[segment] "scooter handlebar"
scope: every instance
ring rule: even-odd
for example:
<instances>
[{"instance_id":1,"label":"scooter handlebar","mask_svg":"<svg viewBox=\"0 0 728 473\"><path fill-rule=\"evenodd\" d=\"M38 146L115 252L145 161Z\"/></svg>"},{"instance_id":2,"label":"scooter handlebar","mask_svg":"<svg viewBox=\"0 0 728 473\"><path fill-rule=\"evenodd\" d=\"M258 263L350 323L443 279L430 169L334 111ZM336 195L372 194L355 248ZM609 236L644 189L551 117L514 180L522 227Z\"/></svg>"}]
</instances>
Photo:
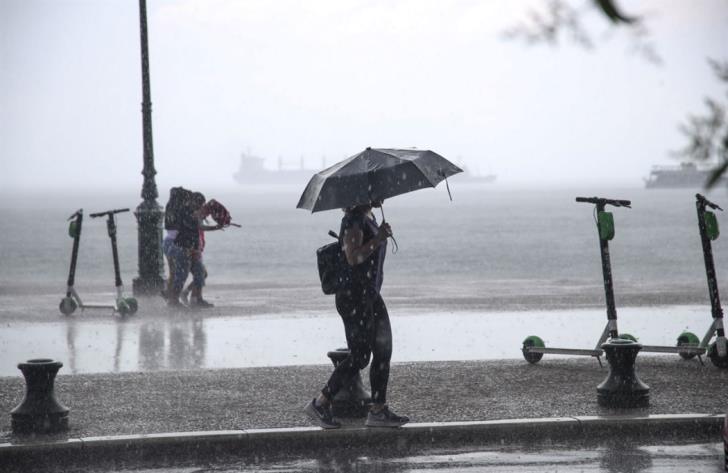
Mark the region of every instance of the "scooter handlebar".
<instances>
[{"instance_id":1,"label":"scooter handlebar","mask_svg":"<svg viewBox=\"0 0 728 473\"><path fill-rule=\"evenodd\" d=\"M576 202L583 203L588 203L606 205L611 205L617 207L624 207L631 208L631 201L627 200L610 199L595 197L576 197Z\"/></svg>"},{"instance_id":2,"label":"scooter handlebar","mask_svg":"<svg viewBox=\"0 0 728 473\"><path fill-rule=\"evenodd\" d=\"M94 218L103 216L108 215L112 215L118 213L127 212L131 209L127 208L123 208L125 209L118 209L110 210L102 212L94 213L90 214L90 217Z\"/></svg>"},{"instance_id":3,"label":"scooter handlebar","mask_svg":"<svg viewBox=\"0 0 728 473\"><path fill-rule=\"evenodd\" d=\"M69 221L77 217L78 216L83 214L83 209L81 208L71 215L67 220Z\"/></svg>"},{"instance_id":4,"label":"scooter handlebar","mask_svg":"<svg viewBox=\"0 0 728 473\"><path fill-rule=\"evenodd\" d=\"M702 205L711 207L711 208L723 211L723 209L719 206L718 205L713 203L700 194L698 192L696 195L697 202Z\"/></svg>"}]
</instances>

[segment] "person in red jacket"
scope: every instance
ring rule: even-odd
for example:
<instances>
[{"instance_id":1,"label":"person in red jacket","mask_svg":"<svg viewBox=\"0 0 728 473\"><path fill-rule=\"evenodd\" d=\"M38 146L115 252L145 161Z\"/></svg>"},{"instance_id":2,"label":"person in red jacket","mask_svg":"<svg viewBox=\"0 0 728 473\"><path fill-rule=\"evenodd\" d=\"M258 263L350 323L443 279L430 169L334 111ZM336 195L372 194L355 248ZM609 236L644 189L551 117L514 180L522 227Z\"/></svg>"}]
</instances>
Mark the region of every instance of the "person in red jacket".
<instances>
[{"instance_id":1,"label":"person in red jacket","mask_svg":"<svg viewBox=\"0 0 728 473\"><path fill-rule=\"evenodd\" d=\"M202 258L205 245L205 232L208 231L220 230L231 224L231 216L225 207L213 198L201 207L199 214L200 221L199 230L199 242L198 247L190 252L190 271L193 276L193 280L182 293L182 297L187 303L189 307L203 309L215 307L214 305L203 298L203 290L208 274ZM206 217L211 217L217 224L213 226L204 224Z\"/></svg>"}]
</instances>

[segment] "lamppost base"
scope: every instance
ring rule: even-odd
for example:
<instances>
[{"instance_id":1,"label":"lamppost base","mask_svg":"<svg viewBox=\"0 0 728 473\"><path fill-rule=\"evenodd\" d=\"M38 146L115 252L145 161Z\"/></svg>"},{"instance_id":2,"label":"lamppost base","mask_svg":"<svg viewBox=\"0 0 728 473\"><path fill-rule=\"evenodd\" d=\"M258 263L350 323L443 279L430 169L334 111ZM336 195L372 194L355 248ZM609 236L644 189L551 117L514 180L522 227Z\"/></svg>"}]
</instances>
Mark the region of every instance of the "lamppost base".
<instances>
[{"instance_id":1,"label":"lamppost base","mask_svg":"<svg viewBox=\"0 0 728 473\"><path fill-rule=\"evenodd\" d=\"M159 295L161 290L165 287L165 281L161 278L155 278L150 280L139 277L133 279L132 286L133 294L136 296L154 296Z\"/></svg>"},{"instance_id":2,"label":"lamppost base","mask_svg":"<svg viewBox=\"0 0 728 473\"><path fill-rule=\"evenodd\" d=\"M157 295L164 286L164 281L162 274L164 269L162 249L162 222L165 214L155 200L144 200L137 208L135 212L138 225L138 245L139 271L138 275L133 281L133 292L135 296Z\"/></svg>"}]
</instances>

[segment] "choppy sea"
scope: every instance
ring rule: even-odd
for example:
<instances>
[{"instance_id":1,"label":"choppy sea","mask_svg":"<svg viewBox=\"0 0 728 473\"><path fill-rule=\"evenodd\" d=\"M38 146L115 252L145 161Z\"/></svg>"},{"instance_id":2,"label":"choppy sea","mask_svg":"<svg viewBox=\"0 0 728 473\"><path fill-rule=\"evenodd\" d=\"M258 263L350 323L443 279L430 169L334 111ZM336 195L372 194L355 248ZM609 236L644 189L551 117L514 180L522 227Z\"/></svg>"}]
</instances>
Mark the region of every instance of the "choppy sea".
<instances>
[{"instance_id":1,"label":"choppy sea","mask_svg":"<svg viewBox=\"0 0 728 473\"><path fill-rule=\"evenodd\" d=\"M475 187L465 186L453 189L453 202L443 188L429 189L394 198L384 203L385 218L391 223L399 247L397 252L390 243L385 270L385 287L398 288L403 295L407 289L432 288L438 295L432 304L446 304L449 295L461 297L468 287L502 288L509 293L526 292L545 288L601 286L601 269L593 205L576 203L574 197L595 195L632 200L632 209L613 208L617 236L610 243L615 290L651 295L670 287L705 288L705 271L698 232L694 190L647 190L639 188L591 189L531 188L503 188L496 185ZM241 284L272 287L284 292L287 287L318 286L315 249L331 240L326 231L338 230L341 212L337 210L313 214L295 208L300 190L294 188L240 190L219 195L201 188L208 198L215 198L225 204L240 227L208 233L205 255L210 287ZM81 207L85 215L76 279L77 287L113 287L113 266L105 219L90 219L88 213L129 206L132 210L142 201L136 192L110 194L6 196L0 205L0 292L62 290L67 277L72 241L67 232L67 217ZM123 280L128 287L137 273L137 226L132 212L117 215L119 253ZM728 246L718 239L713 247L719 278L728 258ZM728 197L722 189L708 196L728 209ZM160 190L160 205L165 203L166 192ZM726 216L718 212L719 223L726 222Z\"/></svg>"}]
</instances>

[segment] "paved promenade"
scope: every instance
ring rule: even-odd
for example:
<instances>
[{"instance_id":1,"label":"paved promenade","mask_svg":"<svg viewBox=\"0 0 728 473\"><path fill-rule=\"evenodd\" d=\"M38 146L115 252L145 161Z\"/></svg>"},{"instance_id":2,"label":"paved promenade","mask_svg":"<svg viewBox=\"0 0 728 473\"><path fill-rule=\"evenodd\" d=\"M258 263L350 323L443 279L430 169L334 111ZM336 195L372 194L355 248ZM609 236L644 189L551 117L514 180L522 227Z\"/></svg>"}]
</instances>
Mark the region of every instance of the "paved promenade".
<instances>
[{"instance_id":1,"label":"paved promenade","mask_svg":"<svg viewBox=\"0 0 728 473\"><path fill-rule=\"evenodd\" d=\"M685 361L676 356L638 355L637 373L650 387L650 407L643 409L606 409L597 405L596 386L608 375L608 364L601 369L595 358L557 358L546 355L537 365L530 365L523 360L411 363L392 365L388 401L393 409L409 416L413 423L490 420L576 416L608 416L628 413L640 415L690 413L723 414L728 407L728 371L717 369L708 360L703 367L697 359ZM214 430L299 427L311 425L302 412L303 405L316 394L330 373L331 365L314 366L82 375L64 376L62 367L56 380L56 397L71 409L69 437ZM18 371L18 376L0 378L0 430L3 442L10 439L10 410L21 402L24 392L24 380ZM362 420L347 420L346 424L361 424ZM365 370L363 380L368 384Z\"/></svg>"},{"instance_id":2,"label":"paved promenade","mask_svg":"<svg viewBox=\"0 0 728 473\"><path fill-rule=\"evenodd\" d=\"M728 371L715 368L708 360L703 367L697 359L685 361L676 356L639 355L636 372L651 389L650 407L638 409L610 409L599 407L596 401L596 387L608 374L607 364L602 369L594 358L545 358L535 366L521 360L412 363L393 364L389 400L393 409L412 418L410 428L379 435L379 439L416 439L424 430L431 439L448 431L459 442L470 424L470 436L482 437L481 429L492 429L494 425L523 424L529 419L541 419L525 431L529 436L553 438L579 436L588 420L613 420L612 427L628 424L639 433L639 425L666 415L700 414L704 421L695 424L695 416L687 416L684 423L670 416L672 428L658 433L664 438L689 440L702 430L709 440L718 442L717 428L728 405ZM56 382L56 397L70 409L70 430L61 436L17 437L10 433L10 410L21 401L25 384L21 376L0 378L0 410L5 413L0 420L0 463L17 457L19 444L31 447L52 442L68 447L68 439L94 439L107 447L164 441L169 445L195 441L198 448L202 437L207 445L216 436L228 443L245 431L268 436L268 447L286 438L289 443L304 439L316 443L326 439L336 442L370 442L376 434L361 428L362 419L344 419L344 429L336 433L314 429L302 413L303 405L316 394L330 372L330 365L315 366L85 375L64 376L62 368ZM200 437L200 432L212 432L217 434ZM171 436L154 436L161 433L176 433ZM112 439L105 436L127 436Z\"/></svg>"}]
</instances>

